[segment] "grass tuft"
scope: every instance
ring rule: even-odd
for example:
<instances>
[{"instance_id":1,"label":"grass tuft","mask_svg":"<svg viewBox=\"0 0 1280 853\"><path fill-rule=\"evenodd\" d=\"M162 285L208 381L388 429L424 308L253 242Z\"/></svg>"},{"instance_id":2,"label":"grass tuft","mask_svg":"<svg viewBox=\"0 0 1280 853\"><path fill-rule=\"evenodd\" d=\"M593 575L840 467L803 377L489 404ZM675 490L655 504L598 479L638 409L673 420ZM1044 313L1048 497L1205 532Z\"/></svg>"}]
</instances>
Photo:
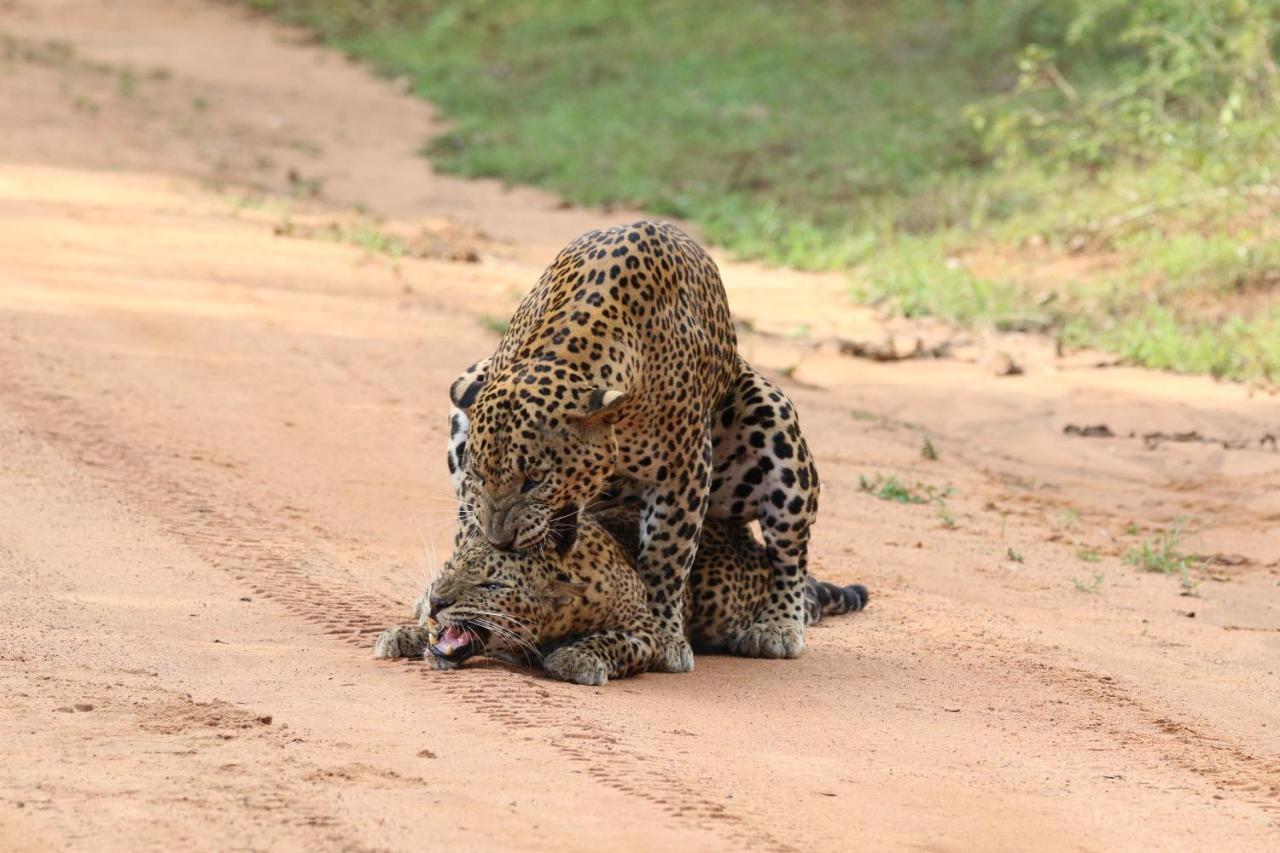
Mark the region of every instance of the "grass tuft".
<instances>
[{"instance_id":1,"label":"grass tuft","mask_svg":"<svg viewBox=\"0 0 1280 853\"><path fill-rule=\"evenodd\" d=\"M1125 562L1147 571L1169 574L1182 573L1188 569L1192 561L1192 557L1182 553L1178 549L1184 537L1185 529L1185 522L1179 521L1171 528L1158 534L1156 538L1131 548L1124 557Z\"/></svg>"}]
</instances>

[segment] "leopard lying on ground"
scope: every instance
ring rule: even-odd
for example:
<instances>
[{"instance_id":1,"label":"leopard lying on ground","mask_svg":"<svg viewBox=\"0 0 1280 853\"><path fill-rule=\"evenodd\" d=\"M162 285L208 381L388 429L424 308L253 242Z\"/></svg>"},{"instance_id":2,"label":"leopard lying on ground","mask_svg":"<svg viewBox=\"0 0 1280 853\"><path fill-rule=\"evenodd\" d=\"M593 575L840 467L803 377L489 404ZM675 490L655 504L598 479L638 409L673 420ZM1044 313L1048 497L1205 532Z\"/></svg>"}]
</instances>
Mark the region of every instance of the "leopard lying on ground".
<instances>
[{"instance_id":1,"label":"leopard lying on ground","mask_svg":"<svg viewBox=\"0 0 1280 853\"><path fill-rule=\"evenodd\" d=\"M805 584L810 530L816 516L820 486L816 466L800 428L794 404L780 389L739 357L734 381L716 409L712 421L712 475L707 518L759 522L775 581L755 624L737 635L732 653L764 657L796 657L804 650L804 609L815 588ZM448 463L453 485L463 503L456 545L476 533L467 507L465 470L469 435L468 401L474 399L489 373L489 358L469 367L452 385ZM638 496L636 484L624 478L610 480L596 506Z\"/></svg>"},{"instance_id":2,"label":"leopard lying on ground","mask_svg":"<svg viewBox=\"0 0 1280 853\"><path fill-rule=\"evenodd\" d=\"M692 669L693 658L683 630L684 587L695 557L713 481L711 419L737 372L736 338L718 268L702 248L672 224L644 222L584 234L561 251L520 304L489 363L484 379L454 390L454 402L470 419L462 496L480 532L497 549L526 549L545 544L566 555L577 543L580 512L617 476L631 481L644 509L637 530L637 563L658 628L657 668L678 673Z\"/></svg>"},{"instance_id":3,"label":"leopard lying on ground","mask_svg":"<svg viewBox=\"0 0 1280 853\"><path fill-rule=\"evenodd\" d=\"M620 507L586 515L580 520L578 547L562 555L553 549L502 551L479 537L453 555L414 609L420 623L388 629L376 641L375 656L388 659L426 656L436 669L452 669L476 654L528 665L538 664L556 678L590 686L653 668L659 661L660 624L646 605L645 587L632 564L641 512L633 507ZM700 651L730 651L741 646L737 638L755 624L773 586L773 569L765 550L741 521L708 519L684 596L685 627L688 641ZM842 587L810 580L806 613L814 621L825 615L862 610L869 596L861 584Z\"/></svg>"}]
</instances>

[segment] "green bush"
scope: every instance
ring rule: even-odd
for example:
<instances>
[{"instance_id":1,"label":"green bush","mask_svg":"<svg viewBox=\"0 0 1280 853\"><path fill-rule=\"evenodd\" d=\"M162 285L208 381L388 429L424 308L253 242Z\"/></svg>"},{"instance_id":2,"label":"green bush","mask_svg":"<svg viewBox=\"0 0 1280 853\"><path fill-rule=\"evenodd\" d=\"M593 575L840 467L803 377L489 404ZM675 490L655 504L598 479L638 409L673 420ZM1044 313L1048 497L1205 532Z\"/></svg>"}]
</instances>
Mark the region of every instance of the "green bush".
<instances>
[{"instance_id":1,"label":"green bush","mask_svg":"<svg viewBox=\"0 0 1280 853\"><path fill-rule=\"evenodd\" d=\"M1047 0L1020 5L1021 30L1030 36L1017 52L1018 78L1011 91L970 111L990 153L1010 160L1030 159L1095 168L1123 159L1145 163L1169 157L1196 169L1207 164L1227 168L1246 153L1242 179L1257 179L1259 153L1274 151L1280 124L1280 78L1275 59L1280 30L1280 3L1275 0ZM1009 5L981 2L977 7Z\"/></svg>"}]
</instances>

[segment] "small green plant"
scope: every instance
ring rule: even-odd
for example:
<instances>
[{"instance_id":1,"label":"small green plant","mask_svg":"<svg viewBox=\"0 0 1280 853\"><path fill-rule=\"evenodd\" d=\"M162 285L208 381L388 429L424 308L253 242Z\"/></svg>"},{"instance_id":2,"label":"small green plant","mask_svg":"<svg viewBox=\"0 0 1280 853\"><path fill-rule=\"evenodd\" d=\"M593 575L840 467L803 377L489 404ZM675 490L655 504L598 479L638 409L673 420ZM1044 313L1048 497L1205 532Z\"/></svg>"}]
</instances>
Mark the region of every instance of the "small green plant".
<instances>
[{"instance_id":1,"label":"small green plant","mask_svg":"<svg viewBox=\"0 0 1280 853\"><path fill-rule=\"evenodd\" d=\"M939 457L937 450L932 441L930 436L925 435L923 441L921 452L923 458L930 461L937 461Z\"/></svg>"},{"instance_id":2,"label":"small green plant","mask_svg":"<svg viewBox=\"0 0 1280 853\"><path fill-rule=\"evenodd\" d=\"M946 505L945 499L955 491L950 487L942 489L918 481L913 488L901 482L896 476L876 475L873 479L863 475L859 479L859 489L880 499L905 504L937 504L940 524L946 529L956 529L958 524Z\"/></svg>"},{"instance_id":3,"label":"small green plant","mask_svg":"<svg viewBox=\"0 0 1280 853\"><path fill-rule=\"evenodd\" d=\"M1006 554L1007 558L1015 562L1022 563L1024 562L1024 555L1011 546L1007 548Z\"/></svg>"},{"instance_id":4,"label":"small green plant","mask_svg":"<svg viewBox=\"0 0 1280 853\"><path fill-rule=\"evenodd\" d=\"M1060 515L1060 520L1063 527L1070 529L1074 527L1078 522L1081 516L1080 512L1073 508L1065 508Z\"/></svg>"},{"instance_id":5,"label":"small green plant","mask_svg":"<svg viewBox=\"0 0 1280 853\"><path fill-rule=\"evenodd\" d=\"M1137 523L1131 520L1125 527L1124 531L1127 535L1134 536L1138 535L1139 531Z\"/></svg>"},{"instance_id":6,"label":"small green plant","mask_svg":"<svg viewBox=\"0 0 1280 853\"><path fill-rule=\"evenodd\" d=\"M1163 531L1154 539L1133 547L1125 554L1124 561L1143 570L1167 574L1181 574L1187 571L1192 560L1190 556L1180 553L1178 549L1184 536L1185 521L1179 520L1169 530Z\"/></svg>"},{"instance_id":7,"label":"small green plant","mask_svg":"<svg viewBox=\"0 0 1280 853\"><path fill-rule=\"evenodd\" d=\"M1185 535L1186 520L1180 519L1168 530L1160 532L1155 539L1140 544L1129 550L1125 556L1125 562L1145 570L1165 574L1176 574L1179 578L1180 593L1185 596L1194 596L1201 581L1192 577L1192 569L1197 560L1194 556L1183 553L1178 549Z\"/></svg>"},{"instance_id":8,"label":"small green plant","mask_svg":"<svg viewBox=\"0 0 1280 853\"><path fill-rule=\"evenodd\" d=\"M946 498L951 497L954 493L954 488L950 486L940 489L931 485L921 483L917 483L917 488L922 489L929 500L942 504Z\"/></svg>"},{"instance_id":9,"label":"small green plant","mask_svg":"<svg viewBox=\"0 0 1280 853\"><path fill-rule=\"evenodd\" d=\"M1100 592L1101 586L1106 574L1102 572L1095 572L1089 582L1085 582L1078 578L1073 576L1072 581L1074 587L1077 592L1089 594L1095 594Z\"/></svg>"},{"instance_id":10,"label":"small green plant","mask_svg":"<svg viewBox=\"0 0 1280 853\"><path fill-rule=\"evenodd\" d=\"M1078 550L1077 555L1080 560L1091 563L1097 563L1101 561L1101 557L1099 553L1096 549L1086 548Z\"/></svg>"},{"instance_id":11,"label":"small green plant","mask_svg":"<svg viewBox=\"0 0 1280 853\"><path fill-rule=\"evenodd\" d=\"M880 420L880 416L875 413L868 410L854 408L850 412L851 416L856 420L863 421L876 421Z\"/></svg>"},{"instance_id":12,"label":"small green plant","mask_svg":"<svg viewBox=\"0 0 1280 853\"><path fill-rule=\"evenodd\" d=\"M880 499L907 504L924 504L929 502L931 498L917 494L900 482L896 476L888 476L878 475L873 479L868 478L864 475L859 477L859 489Z\"/></svg>"},{"instance_id":13,"label":"small green plant","mask_svg":"<svg viewBox=\"0 0 1280 853\"><path fill-rule=\"evenodd\" d=\"M509 319L490 314L482 314L477 321L481 327L487 330L500 335L505 334L509 327Z\"/></svg>"}]
</instances>

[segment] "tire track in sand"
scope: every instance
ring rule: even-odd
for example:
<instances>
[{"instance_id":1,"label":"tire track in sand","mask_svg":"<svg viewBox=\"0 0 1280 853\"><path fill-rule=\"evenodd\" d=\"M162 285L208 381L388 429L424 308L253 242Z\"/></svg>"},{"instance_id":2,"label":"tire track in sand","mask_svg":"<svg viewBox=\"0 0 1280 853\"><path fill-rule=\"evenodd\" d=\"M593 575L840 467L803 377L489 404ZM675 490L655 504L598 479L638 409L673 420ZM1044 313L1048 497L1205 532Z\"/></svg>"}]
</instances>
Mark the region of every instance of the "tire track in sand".
<instances>
[{"instance_id":1,"label":"tire track in sand","mask_svg":"<svg viewBox=\"0 0 1280 853\"><path fill-rule=\"evenodd\" d=\"M159 445L112 434L109 418L95 416L71 396L48 392L10 376L0 381L0 400L30 428L34 436L67 454L92 478L111 484L208 563L229 574L248 591L275 602L293 616L369 657L376 634L405 618L406 605L323 574L321 555L301 543L327 539L340 546L340 540L321 532L291 528L286 510L270 511L235 494L235 485L181 465L188 457L157 452ZM797 849L760 828L768 819L738 804L733 811L706 796L671 768L669 755L635 745L639 739L582 718L571 688L495 664L470 668L464 673L440 674L419 665L407 665L404 671L425 675L431 689L443 691L453 702L465 703L508 729L553 732L547 742L582 774L616 791L651 803L681 822L753 848L786 851Z\"/></svg>"}]
</instances>

